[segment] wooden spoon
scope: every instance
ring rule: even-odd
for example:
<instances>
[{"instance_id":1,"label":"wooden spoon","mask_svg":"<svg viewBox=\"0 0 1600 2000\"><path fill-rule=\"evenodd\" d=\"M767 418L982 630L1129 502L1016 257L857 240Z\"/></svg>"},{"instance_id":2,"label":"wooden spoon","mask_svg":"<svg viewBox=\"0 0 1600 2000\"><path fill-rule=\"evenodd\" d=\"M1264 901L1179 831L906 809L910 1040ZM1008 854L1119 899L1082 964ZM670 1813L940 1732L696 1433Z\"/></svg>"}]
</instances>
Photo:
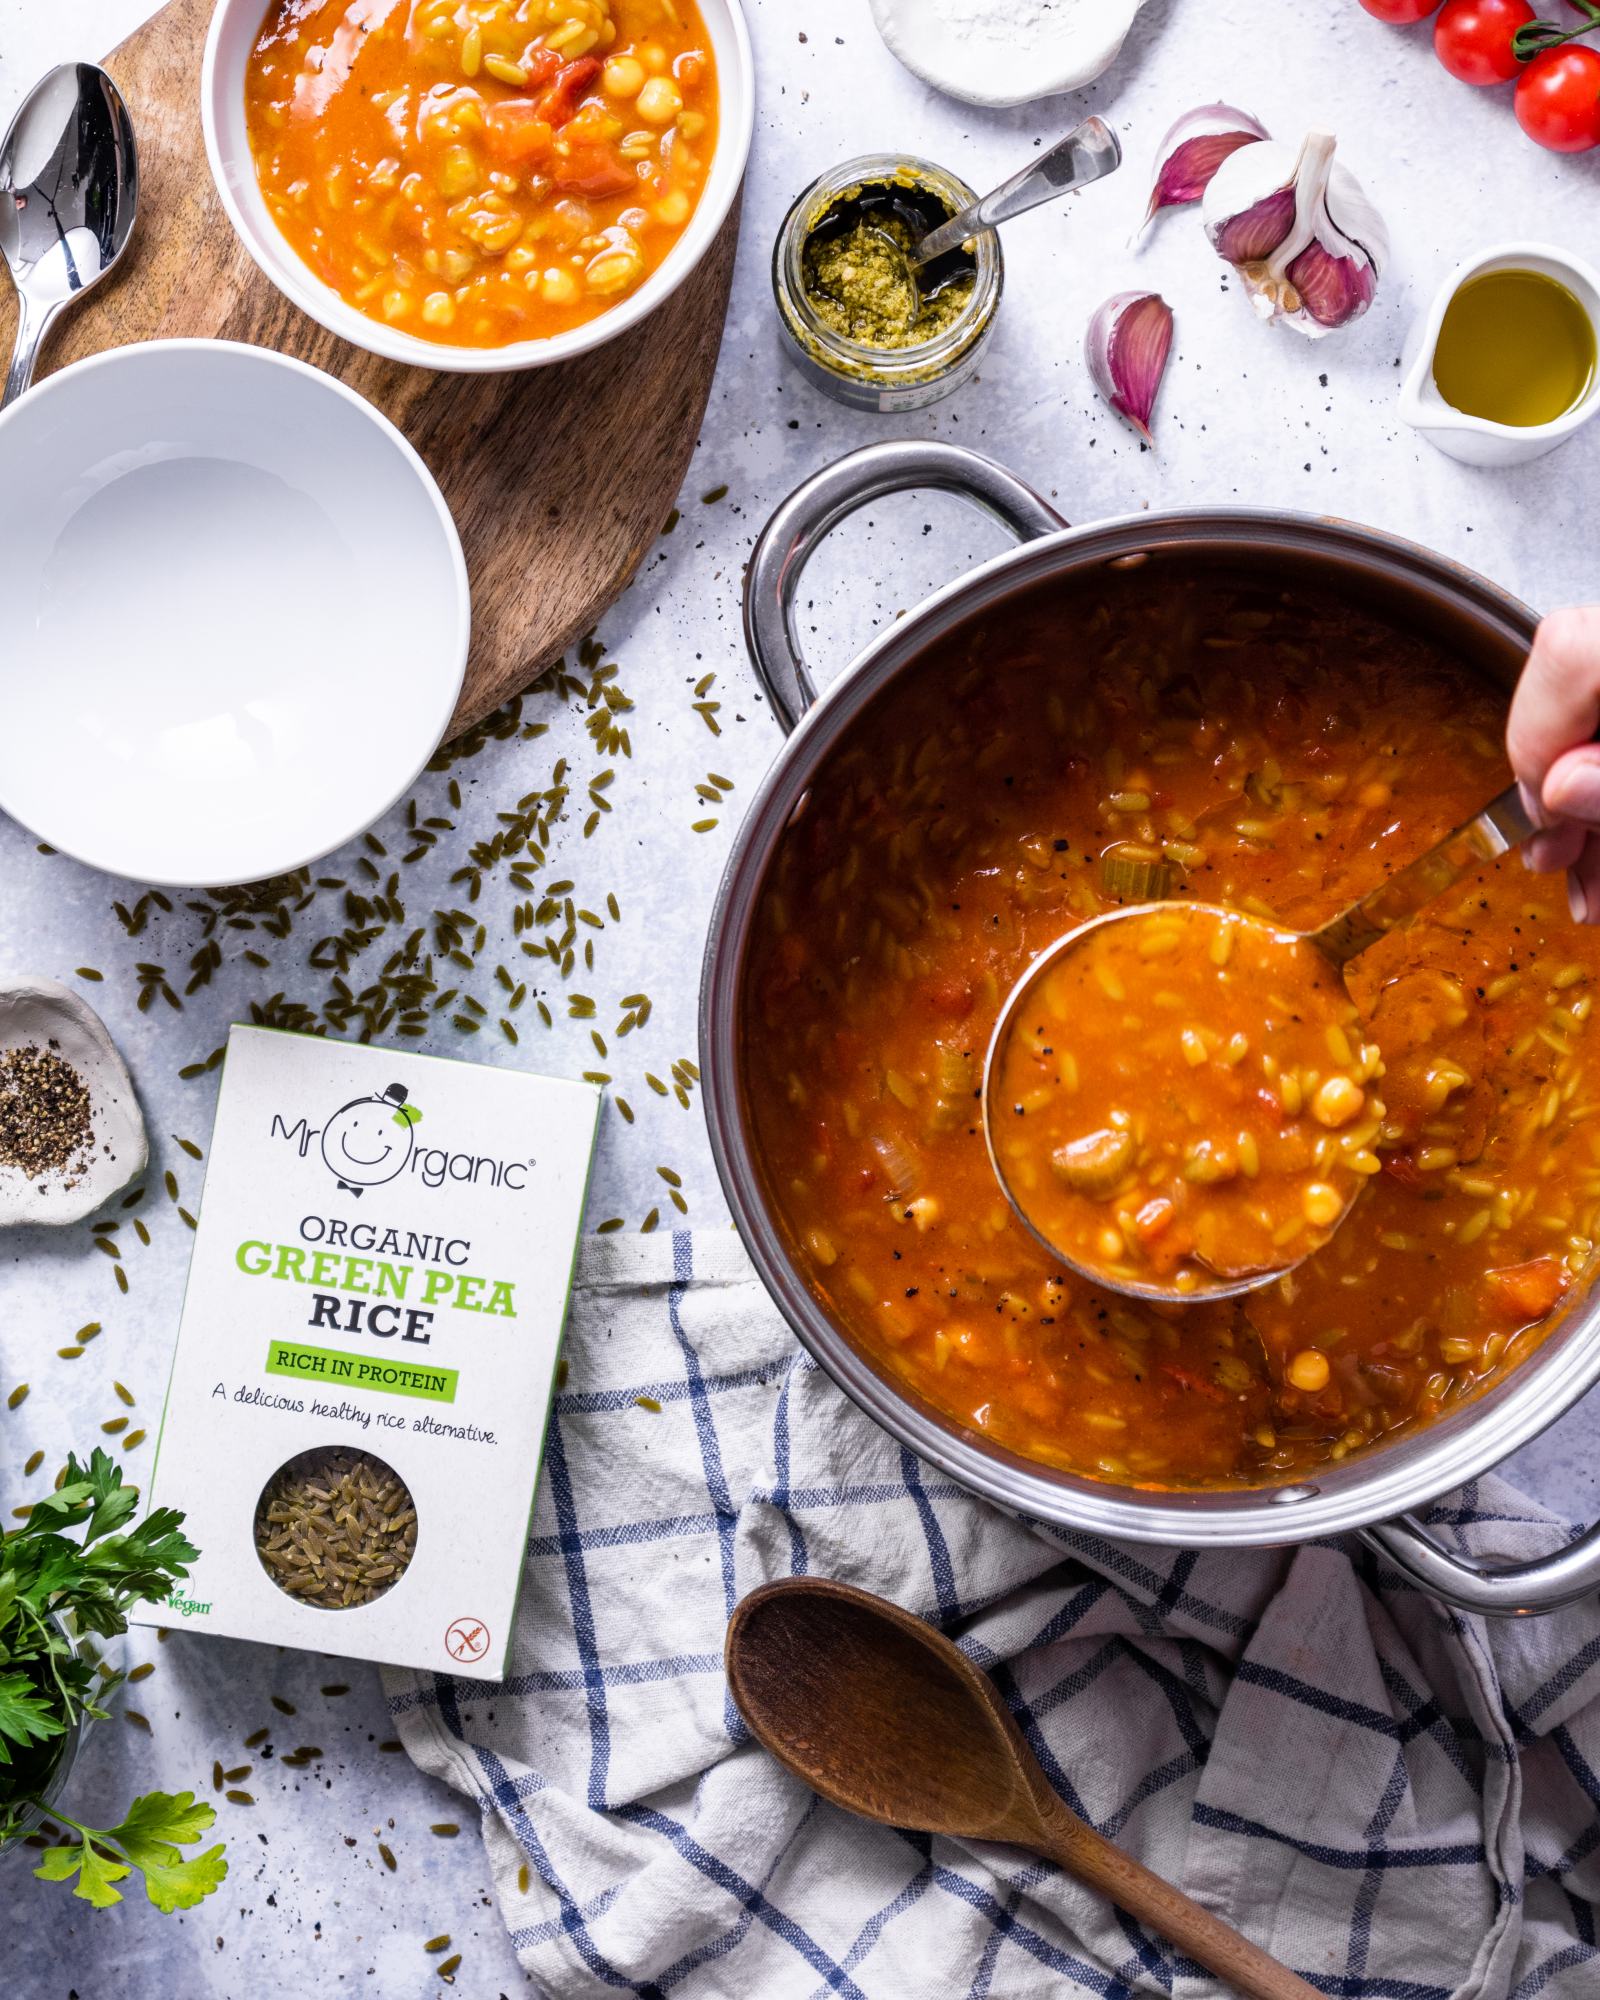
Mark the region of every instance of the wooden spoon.
<instances>
[{"instance_id":1,"label":"wooden spoon","mask_svg":"<svg viewBox=\"0 0 1600 2000\"><path fill-rule=\"evenodd\" d=\"M956 1646L913 1614L874 1595L826 1578L784 1579L756 1589L737 1606L727 1627L725 1658L730 1691L753 1735L776 1759L832 1803L875 1821L942 1835L1015 1844L1046 1855L1227 1982L1244 2000L1323 2000L1314 1987L1102 1836L1069 1809L1053 1791L991 1681Z\"/></svg>"}]
</instances>

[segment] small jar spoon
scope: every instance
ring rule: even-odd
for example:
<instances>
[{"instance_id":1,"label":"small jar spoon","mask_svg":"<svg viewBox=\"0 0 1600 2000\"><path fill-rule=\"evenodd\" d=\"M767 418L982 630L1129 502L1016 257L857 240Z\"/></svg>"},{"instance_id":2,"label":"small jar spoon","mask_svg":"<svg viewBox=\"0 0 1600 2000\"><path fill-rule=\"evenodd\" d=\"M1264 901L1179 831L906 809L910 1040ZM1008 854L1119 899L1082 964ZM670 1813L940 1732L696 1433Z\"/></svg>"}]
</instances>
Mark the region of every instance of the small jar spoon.
<instances>
[{"instance_id":1,"label":"small jar spoon","mask_svg":"<svg viewBox=\"0 0 1600 2000\"><path fill-rule=\"evenodd\" d=\"M55 319L113 269L127 247L136 220L139 181L135 137L126 104L111 77L96 65L78 63L56 67L30 92L0 143L0 251L15 283L18 305L15 346L0 402L3 409L30 386L41 345Z\"/></svg>"},{"instance_id":2,"label":"small jar spoon","mask_svg":"<svg viewBox=\"0 0 1600 2000\"><path fill-rule=\"evenodd\" d=\"M1068 192L1090 184L1114 172L1121 163L1121 147L1114 133L1099 117L1091 116L1001 185L908 245L873 224L873 231L904 267L906 289L911 302L908 323L914 322L923 308L916 272L967 242L971 237Z\"/></svg>"},{"instance_id":3,"label":"small jar spoon","mask_svg":"<svg viewBox=\"0 0 1600 2000\"><path fill-rule=\"evenodd\" d=\"M1203 1267L1208 1277L1181 1287L1156 1275L1120 1276L1110 1270L1085 1264L1056 1242L1029 1209L1026 1196L1005 1164L1005 1147L998 1142L1004 1118L1003 1057L1021 1017L1044 981L1089 938L1111 926L1149 918L1164 907L1221 916L1296 944L1310 946L1339 971L1376 941L1415 917L1477 863L1498 857L1537 830L1515 785L1488 803L1477 815L1314 931L1293 934L1263 920L1206 904L1139 902L1102 913L1068 932L1031 962L1002 1005L986 1056L983 1089L983 1121L991 1162L1008 1201L1029 1231L1072 1270L1099 1287L1146 1300L1191 1303L1235 1297L1277 1281L1327 1241L1326 1233L1307 1250L1268 1266L1231 1267L1190 1252L1189 1265ZM1353 1183L1328 1233L1342 1224L1360 1189Z\"/></svg>"},{"instance_id":4,"label":"small jar spoon","mask_svg":"<svg viewBox=\"0 0 1600 2000\"><path fill-rule=\"evenodd\" d=\"M736 1607L726 1630L725 1661L730 1692L752 1734L773 1757L832 1804L876 1822L948 1837L1006 1843L1041 1853L1209 1970L1244 2000L1320 2000L1315 1987L1096 1831L1057 1796L991 1680L947 1638L898 1605L825 1577L795 1577L760 1586Z\"/></svg>"}]
</instances>

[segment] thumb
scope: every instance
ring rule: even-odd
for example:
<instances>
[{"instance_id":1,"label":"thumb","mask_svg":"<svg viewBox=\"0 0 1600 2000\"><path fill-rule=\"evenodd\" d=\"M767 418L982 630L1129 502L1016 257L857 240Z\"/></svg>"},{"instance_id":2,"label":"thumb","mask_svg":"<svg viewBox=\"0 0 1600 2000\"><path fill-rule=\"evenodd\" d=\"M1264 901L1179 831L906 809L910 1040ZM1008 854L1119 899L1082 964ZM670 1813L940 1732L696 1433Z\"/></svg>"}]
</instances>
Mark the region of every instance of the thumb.
<instances>
[{"instance_id":1,"label":"thumb","mask_svg":"<svg viewBox=\"0 0 1600 2000\"><path fill-rule=\"evenodd\" d=\"M1557 610L1542 620L1514 695L1507 727L1507 752L1515 775L1551 813L1560 815L1570 810L1545 791L1553 769L1565 754L1591 742L1600 719L1600 606ZM1573 797L1585 795L1583 788L1596 781L1580 775L1589 769L1587 760L1572 767Z\"/></svg>"}]
</instances>

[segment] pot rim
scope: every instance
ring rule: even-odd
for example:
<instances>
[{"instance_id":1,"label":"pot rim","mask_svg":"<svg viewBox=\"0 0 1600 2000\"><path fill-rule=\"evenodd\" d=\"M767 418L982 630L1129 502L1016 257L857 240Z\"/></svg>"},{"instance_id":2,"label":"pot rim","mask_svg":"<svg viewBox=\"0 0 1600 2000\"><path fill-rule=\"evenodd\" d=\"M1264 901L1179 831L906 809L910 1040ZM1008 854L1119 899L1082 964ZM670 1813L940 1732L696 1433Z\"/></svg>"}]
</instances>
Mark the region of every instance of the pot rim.
<instances>
[{"instance_id":1,"label":"pot rim","mask_svg":"<svg viewBox=\"0 0 1600 2000\"><path fill-rule=\"evenodd\" d=\"M1218 1547L1290 1543L1348 1532L1411 1511L1477 1477L1557 1420L1600 1376L1600 1297L1581 1293L1537 1350L1490 1390L1422 1429L1293 1483L1189 1492L1118 1487L1025 1458L955 1422L873 1365L835 1324L792 1262L764 1195L763 1178L742 1106L740 991L753 918L775 844L825 758L877 694L950 629L1032 585L1125 557L1221 542L1238 552L1327 560L1373 579L1413 587L1521 650L1531 641L1538 617L1525 603L1477 573L1404 538L1342 519L1281 510L1222 507L1117 517L1044 535L1001 552L946 584L871 640L810 707L764 777L734 839L712 911L702 971L699 1034L707 1124L718 1173L737 1229L758 1273L797 1338L842 1391L897 1440L980 1497L1047 1525L1144 1543Z\"/></svg>"}]
</instances>

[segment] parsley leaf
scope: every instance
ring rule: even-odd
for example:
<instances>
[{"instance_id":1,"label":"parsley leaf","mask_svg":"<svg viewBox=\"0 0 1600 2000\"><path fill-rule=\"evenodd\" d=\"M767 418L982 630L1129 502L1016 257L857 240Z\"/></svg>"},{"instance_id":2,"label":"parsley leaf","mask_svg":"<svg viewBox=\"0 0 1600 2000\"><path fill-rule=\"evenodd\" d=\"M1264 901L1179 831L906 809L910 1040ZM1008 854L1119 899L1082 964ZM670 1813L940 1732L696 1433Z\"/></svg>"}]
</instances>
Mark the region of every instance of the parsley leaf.
<instances>
[{"instance_id":1,"label":"parsley leaf","mask_svg":"<svg viewBox=\"0 0 1600 2000\"><path fill-rule=\"evenodd\" d=\"M191 1791L175 1795L153 1792L135 1800L123 1822L106 1835L144 1875L150 1901L165 1912L193 1907L220 1884L227 1874L227 1864L221 1843L195 1856L185 1857L178 1848L196 1841L214 1824L215 1812L209 1804L197 1803Z\"/></svg>"},{"instance_id":2,"label":"parsley leaf","mask_svg":"<svg viewBox=\"0 0 1600 2000\"><path fill-rule=\"evenodd\" d=\"M64 1732L66 1725L58 1716L52 1715L48 1703L28 1677L20 1673L0 1674L0 1764L10 1764L11 1756L6 1739L25 1747L32 1741L40 1742Z\"/></svg>"},{"instance_id":3,"label":"parsley leaf","mask_svg":"<svg viewBox=\"0 0 1600 2000\"><path fill-rule=\"evenodd\" d=\"M179 1846L193 1844L214 1823L215 1811L186 1791L176 1795L154 1792L135 1799L121 1825L106 1830L85 1827L54 1810L81 1838L46 1849L35 1876L52 1882L78 1879L74 1894L101 1908L123 1900L114 1885L136 1869L141 1872L150 1901L164 1912L193 1907L220 1885L228 1870L221 1843L196 1856L184 1857Z\"/></svg>"},{"instance_id":4,"label":"parsley leaf","mask_svg":"<svg viewBox=\"0 0 1600 2000\"><path fill-rule=\"evenodd\" d=\"M111 1637L126 1630L128 1610L139 1601L165 1599L198 1554L181 1532L184 1517L171 1509L155 1509L135 1523L139 1497L109 1453L97 1446L86 1465L69 1456L59 1488L32 1505L19 1527L0 1534L0 1845L20 1832L54 1777L62 1737L75 1720L104 1718L104 1698L122 1677L105 1671L88 1635ZM196 1854L185 1854L214 1823L214 1811L187 1793L154 1792L135 1799L120 1824L104 1829L81 1826L52 1803L49 1816L78 1836L44 1850L35 1874L44 1881L75 1881L75 1894L99 1908L122 1900L117 1884L138 1869L152 1904L166 1912L192 1907L221 1883L228 1869L221 1844Z\"/></svg>"},{"instance_id":5,"label":"parsley leaf","mask_svg":"<svg viewBox=\"0 0 1600 2000\"><path fill-rule=\"evenodd\" d=\"M66 1881L78 1874L79 1879L74 1893L96 1907L108 1907L122 1900L121 1893L111 1885L131 1873L130 1867L101 1852L87 1832L81 1842L64 1844L46 1850L43 1860L34 1872L39 1879Z\"/></svg>"}]
</instances>

